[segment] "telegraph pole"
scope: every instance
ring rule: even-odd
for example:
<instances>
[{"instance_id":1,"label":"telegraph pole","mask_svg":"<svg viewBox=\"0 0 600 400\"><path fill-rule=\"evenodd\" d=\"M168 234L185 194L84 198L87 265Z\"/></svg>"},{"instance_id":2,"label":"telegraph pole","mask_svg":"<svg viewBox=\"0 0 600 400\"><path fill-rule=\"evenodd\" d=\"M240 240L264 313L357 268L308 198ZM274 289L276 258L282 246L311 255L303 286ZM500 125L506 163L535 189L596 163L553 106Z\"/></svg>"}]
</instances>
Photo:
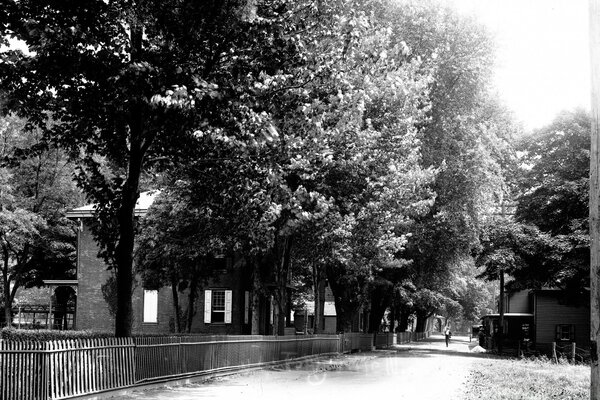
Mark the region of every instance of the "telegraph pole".
<instances>
[{"instance_id":1,"label":"telegraph pole","mask_svg":"<svg viewBox=\"0 0 600 400\"><path fill-rule=\"evenodd\" d=\"M591 370L591 377L590 396L591 400L600 400L600 371L598 361L598 348L597 344L600 339L600 295L599 291L600 255L600 227L599 223L600 211L600 188L599 184L600 172L600 160L599 156L600 142L600 0L589 0L589 14L591 73L591 134L589 216L590 246L590 320L591 358L592 363Z\"/></svg>"}]
</instances>

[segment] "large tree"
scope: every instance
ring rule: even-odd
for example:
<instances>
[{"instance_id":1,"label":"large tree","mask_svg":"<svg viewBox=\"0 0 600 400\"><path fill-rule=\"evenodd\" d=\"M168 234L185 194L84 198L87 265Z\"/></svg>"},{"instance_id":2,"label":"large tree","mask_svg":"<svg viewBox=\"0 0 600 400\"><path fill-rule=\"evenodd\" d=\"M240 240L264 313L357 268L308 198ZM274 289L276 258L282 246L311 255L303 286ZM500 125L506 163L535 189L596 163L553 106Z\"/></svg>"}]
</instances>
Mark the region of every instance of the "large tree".
<instances>
[{"instance_id":1,"label":"large tree","mask_svg":"<svg viewBox=\"0 0 600 400\"><path fill-rule=\"evenodd\" d=\"M13 50L2 53L0 74L8 99L5 108L17 110L28 117L31 124L46 130L48 136L69 150L71 157L80 164L79 182L90 200L97 203L96 213L99 223L95 233L110 267L116 269L117 291L116 336L131 335L133 270L132 266L135 231L134 209L143 172L155 166L178 165L203 131L250 143L261 134L270 121L270 115L255 106L256 84L262 82L262 73L278 72L294 54L294 36L282 36L278 19L282 4L275 2L235 1L216 2L160 1L44 1L6 1L2 14L2 45L10 37L23 41L28 51ZM50 117L57 123L47 128L46 122Z\"/></svg>"},{"instance_id":2,"label":"large tree","mask_svg":"<svg viewBox=\"0 0 600 400\"><path fill-rule=\"evenodd\" d=\"M524 153L523 164L527 166L522 178L515 217L517 221L537 226L540 230L563 242L565 247L560 268L553 271L553 276L549 283L578 292L589 285L589 256L590 246L588 216L590 137L590 116L588 112L578 109L568 112L562 112L547 126L537 131L531 136L523 139L519 148Z\"/></svg>"},{"instance_id":3,"label":"large tree","mask_svg":"<svg viewBox=\"0 0 600 400\"><path fill-rule=\"evenodd\" d=\"M589 236L588 215L590 116L583 109L560 113L552 123L522 138L516 146L521 155L519 161L520 169L515 176L515 185L517 193L514 221L499 223L494 220L484 232L483 251L479 259L486 267L485 275L492 278L499 268L504 268L506 272L515 277L515 284L522 288L534 288L544 286L560 287L576 293L589 285Z\"/></svg>"},{"instance_id":4,"label":"large tree","mask_svg":"<svg viewBox=\"0 0 600 400\"><path fill-rule=\"evenodd\" d=\"M410 3L398 7L387 16L395 21L395 33L411 50L411 56L423 59L423 67L433 72L433 78L430 87L431 108L428 114L429 119L420 125L424 165L441 169L432 186L436 196L435 202L426 215L418 219L405 251L399 256L413 261L401 280L408 279L415 289L406 291L410 296L402 307L417 312L417 329L423 329L425 318L444 306L453 307L458 297L446 289L452 285L459 267L477 243L481 216L487 213L492 204L501 200L506 192L502 167L511 157L509 141L517 130L508 112L495 99L489 85L494 47L491 35L479 24L451 10L430 3L418 4Z\"/></svg>"},{"instance_id":5,"label":"large tree","mask_svg":"<svg viewBox=\"0 0 600 400\"><path fill-rule=\"evenodd\" d=\"M304 260L319 268L319 276L324 277L325 265L338 300L340 327L347 329L348 317L358 304L356 293L371 276L371 269L379 266L404 243L404 237L395 233L396 226L427 207L430 192L424 188L433 171L421 169L415 126L423 117L427 106L425 98L428 76L419 70L419 60L407 60L407 49L390 41L390 30L373 22L359 1L353 8L323 1L319 7L298 10L290 4L286 19L284 37L295 31L303 32L295 37L296 57L289 59L277 70L261 71L256 102L272 116L278 137L272 142L248 149L242 141L225 141L211 130L201 132L204 155L176 173L174 191L192 207L228 228L214 234L245 254L255 267L255 277L272 281L277 289L273 292L277 313L278 331L282 331L291 256L294 248L323 250ZM356 303L344 313L343 301Z\"/></svg>"},{"instance_id":6,"label":"large tree","mask_svg":"<svg viewBox=\"0 0 600 400\"><path fill-rule=\"evenodd\" d=\"M72 177L74 167L68 163L66 155L59 148L46 144L40 131L25 129L26 121L13 115L0 119L0 179L2 183L0 191L0 239L2 287L4 316L5 323L10 325L13 299L20 288L42 285L44 279L62 279L74 277L76 228L72 222L64 218L65 211L74 205L80 196Z\"/></svg>"}]
</instances>

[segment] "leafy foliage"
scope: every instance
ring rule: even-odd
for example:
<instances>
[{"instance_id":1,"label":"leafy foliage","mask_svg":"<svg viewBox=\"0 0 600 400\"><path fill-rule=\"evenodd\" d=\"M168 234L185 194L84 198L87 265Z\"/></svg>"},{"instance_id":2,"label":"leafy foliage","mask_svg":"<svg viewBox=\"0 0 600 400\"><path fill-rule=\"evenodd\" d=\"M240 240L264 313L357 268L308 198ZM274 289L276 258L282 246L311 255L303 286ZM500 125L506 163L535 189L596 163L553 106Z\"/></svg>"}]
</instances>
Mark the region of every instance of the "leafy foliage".
<instances>
[{"instance_id":1,"label":"leafy foliage","mask_svg":"<svg viewBox=\"0 0 600 400\"><path fill-rule=\"evenodd\" d=\"M557 272L563 269L563 256L568 248L566 243L560 239L540 231L537 227L507 220L498 220L491 223L481 239L482 250L478 257L478 265L486 269L482 275L491 281L497 278L501 270L516 278L512 284L514 289L529 288L539 288L543 285L557 283Z\"/></svg>"},{"instance_id":2,"label":"leafy foliage","mask_svg":"<svg viewBox=\"0 0 600 400\"><path fill-rule=\"evenodd\" d=\"M297 36L284 29L284 22L305 4L292 7L293 3L229 1L223 3L170 1L102 2L89 0L80 2L7 1L2 38L11 36L26 42L29 53L13 50L2 53L0 71L8 98L5 107L17 109L50 138L68 149L71 157L79 163L78 181L89 199L97 203L96 211L99 222L95 233L108 263L116 269L118 304L116 331L119 336L129 336L131 332L131 304L133 247L135 234L134 209L143 172L151 168L178 165L198 145L197 140L207 136L219 142L253 146L264 137L270 138L277 132L271 125L270 110L260 100L264 86L274 87L288 77L288 63L303 61L295 57L300 44L295 43ZM61 123L47 127L46 122L49 117ZM282 79L271 79L275 73Z\"/></svg>"},{"instance_id":3,"label":"leafy foliage","mask_svg":"<svg viewBox=\"0 0 600 400\"><path fill-rule=\"evenodd\" d=\"M0 331L0 339L8 341L32 341L43 342L59 340L97 339L114 337L113 333L81 330L76 331L56 330L28 330L8 328L5 328Z\"/></svg>"},{"instance_id":4,"label":"leafy foliage","mask_svg":"<svg viewBox=\"0 0 600 400\"><path fill-rule=\"evenodd\" d=\"M74 276L75 266L75 226L63 217L64 213L77 199L77 191L71 177L72 167L67 163L65 154L55 147L46 145L38 131L26 131L25 122L12 114L0 120L0 133L2 137L0 175L4 184L0 190L0 248L2 252L2 263L0 267L2 274L2 287L4 315L5 321L11 321L11 310L14 297L21 287L40 286L44 279L68 278Z\"/></svg>"},{"instance_id":5,"label":"leafy foliage","mask_svg":"<svg viewBox=\"0 0 600 400\"><path fill-rule=\"evenodd\" d=\"M416 219L416 223L410 227L410 237L405 249L398 256L412 261L397 282L411 281L397 307L408 312L417 311L418 330L425 327L420 324L433 312L451 309L457 310L458 293L448 289L461 280L460 274L474 275L460 267L478 244L478 234L483 216L493 203L503 198L507 191L503 167L513 159L509 143L513 134L518 131L510 115L493 97L488 84L493 58L493 43L491 37L480 25L448 9L427 3L405 5L396 9L386 17L395 20L395 35L403 40L411 51L411 57L422 59L422 68L431 72L433 78L429 88L431 105L427 120L418 125L422 144L423 164L439 170L431 187L435 194L435 202L425 215Z\"/></svg>"},{"instance_id":6,"label":"leafy foliage","mask_svg":"<svg viewBox=\"0 0 600 400\"><path fill-rule=\"evenodd\" d=\"M522 170L517 181L520 192L515 213L516 223L507 223L490 227L486 234L482 263L487 267L485 274L492 277L498 268L504 266L520 286L531 288L546 286L565 288L577 293L587 286L589 274L589 231L588 222L590 117L584 110L561 113L552 123L522 140L519 147L522 155L520 159Z\"/></svg>"}]
</instances>

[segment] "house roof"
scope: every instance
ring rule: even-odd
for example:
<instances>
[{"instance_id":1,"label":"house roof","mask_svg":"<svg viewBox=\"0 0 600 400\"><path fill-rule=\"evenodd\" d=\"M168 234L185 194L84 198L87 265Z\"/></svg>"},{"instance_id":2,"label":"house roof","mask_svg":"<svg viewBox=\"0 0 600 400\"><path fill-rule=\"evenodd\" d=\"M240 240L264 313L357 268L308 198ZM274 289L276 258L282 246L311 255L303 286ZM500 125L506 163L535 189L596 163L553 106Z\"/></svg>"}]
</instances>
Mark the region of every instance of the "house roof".
<instances>
[{"instance_id":1,"label":"house roof","mask_svg":"<svg viewBox=\"0 0 600 400\"><path fill-rule=\"evenodd\" d=\"M505 313L504 316L505 318L518 317L532 317L535 315L531 313ZM500 314L496 313L492 313L494 314L488 314L481 317L481 319L488 317L500 317Z\"/></svg>"},{"instance_id":2,"label":"house roof","mask_svg":"<svg viewBox=\"0 0 600 400\"><path fill-rule=\"evenodd\" d=\"M78 280L74 279L75 280L64 279L62 280L43 280L45 286L77 286L78 284Z\"/></svg>"},{"instance_id":3,"label":"house roof","mask_svg":"<svg viewBox=\"0 0 600 400\"><path fill-rule=\"evenodd\" d=\"M160 192L159 190L141 192L136 204L134 214L136 216L145 216L149 207L153 202L156 197ZM95 209L98 206L94 203L95 204L89 204L81 207L75 208L67 212L66 215L67 218L80 218L93 217Z\"/></svg>"}]
</instances>

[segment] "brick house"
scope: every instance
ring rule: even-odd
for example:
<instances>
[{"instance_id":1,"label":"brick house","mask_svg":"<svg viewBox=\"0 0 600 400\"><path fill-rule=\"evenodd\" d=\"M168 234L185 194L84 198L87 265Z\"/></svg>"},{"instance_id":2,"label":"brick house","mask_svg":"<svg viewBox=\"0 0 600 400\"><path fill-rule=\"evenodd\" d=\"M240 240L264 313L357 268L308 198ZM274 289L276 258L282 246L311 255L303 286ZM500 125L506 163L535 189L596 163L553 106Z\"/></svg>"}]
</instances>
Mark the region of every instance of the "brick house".
<instances>
[{"instance_id":1,"label":"brick house","mask_svg":"<svg viewBox=\"0 0 600 400\"><path fill-rule=\"evenodd\" d=\"M210 279L199 294L196 303L196 312L191 331L197 333L224 334L250 334L251 325L251 286L250 271L243 258L223 257L219 260L217 279ZM91 230L94 206L88 205L68 211L66 216L79 222L79 229L77 241L77 281L76 328L103 331L114 331L114 314L111 310L110 299L114 297L107 284L112 276L105 263L98 255L98 246L94 240ZM134 333L169 333L175 331L175 315L171 287L165 287L158 290L145 289L138 280L134 286L132 301L133 305L133 325L132 329ZM271 310L269 302L261 299L260 334L269 334L272 330L272 319L269 314ZM145 215L157 192L146 192L141 194L136 205L135 215L141 218ZM187 293L179 293L180 307L184 311L187 307Z\"/></svg>"},{"instance_id":2,"label":"brick house","mask_svg":"<svg viewBox=\"0 0 600 400\"><path fill-rule=\"evenodd\" d=\"M590 305L589 292L572 296L564 290L546 288L534 290L522 290L506 294L504 301L505 312L504 333L505 339L508 345L513 345L520 341L529 341L538 350L547 352L553 342L561 344L576 343L577 347L586 348L590 346ZM482 321L487 335L492 336L499 325L499 313L483 316Z\"/></svg>"}]
</instances>

